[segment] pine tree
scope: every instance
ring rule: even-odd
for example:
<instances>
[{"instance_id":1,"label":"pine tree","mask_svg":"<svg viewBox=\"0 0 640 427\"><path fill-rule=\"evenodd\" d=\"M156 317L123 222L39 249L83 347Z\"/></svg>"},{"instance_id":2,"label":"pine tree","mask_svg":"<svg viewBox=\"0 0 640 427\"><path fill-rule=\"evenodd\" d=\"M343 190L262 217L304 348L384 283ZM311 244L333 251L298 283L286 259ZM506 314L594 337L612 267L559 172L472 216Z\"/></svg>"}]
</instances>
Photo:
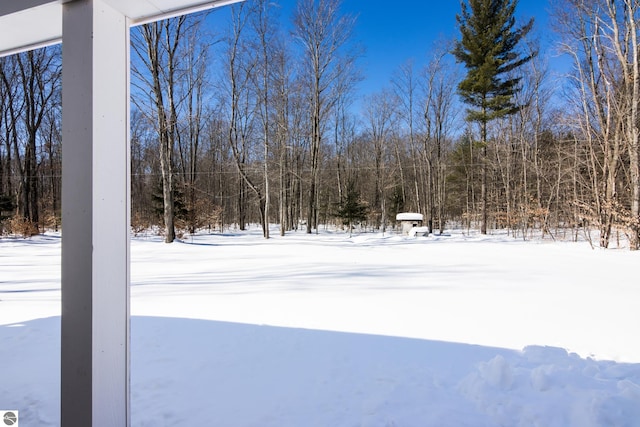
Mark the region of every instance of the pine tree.
<instances>
[{"instance_id":1,"label":"pine tree","mask_svg":"<svg viewBox=\"0 0 640 427\"><path fill-rule=\"evenodd\" d=\"M342 219L343 224L348 226L350 235L352 230L352 225L357 222L365 221L368 213L368 207L361 201L359 192L355 189L355 185L353 183L349 183L347 187L346 195L339 205L336 214L336 216Z\"/></svg>"},{"instance_id":2,"label":"pine tree","mask_svg":"<svg viewBox=\"0 0 640 427\"><path fill-rule=\"evenodd\" d=\"M8 195L2 194L0 192L0 234L2 234L2 222L7 219L11 216L15 208L12 197Z\"/></svg>"},{"instance_id":3,"label":"pine tree","mask_svg":"<svg viewBox=\"0 0 640 427\"><path fill-rule=\"evenodd\" d=\"M469 107L467 111L467 121L475 122L480 125L483 160L481 196L482 202L482 233L486 235L487 219L487 167L486 163L487 143L487 125L490 121L515 113L521 106L516 105L513 98L519 89L520 78L511 73L533 58L534 54L524 55L517 51L517 45L529 32L533 25L533 18L524 25L517 28L514 15L518 0L469 0L461 3L461 14L456 17L462 38L456 41L453 53L458 62L464 63L468 75L458 84L458 93Z\"/></svg>"}]
</instances>

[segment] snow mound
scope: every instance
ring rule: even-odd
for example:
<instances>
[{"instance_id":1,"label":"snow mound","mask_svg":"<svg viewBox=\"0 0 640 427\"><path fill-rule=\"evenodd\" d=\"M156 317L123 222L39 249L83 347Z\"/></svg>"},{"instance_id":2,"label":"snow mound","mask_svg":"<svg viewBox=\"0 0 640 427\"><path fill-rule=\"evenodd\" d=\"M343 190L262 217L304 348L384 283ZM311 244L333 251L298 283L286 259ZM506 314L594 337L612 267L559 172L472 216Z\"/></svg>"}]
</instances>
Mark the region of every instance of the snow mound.
<instances>
[{"instance_id":1,"label":"snow mound","mask_svg":"<svg viewBox=\"0 0 640 427\"><path fill-rule=\"evenodd\" d=\"M603 426L640 426L640 365L596 361L592 359L583 359L560 348L531 346L524 349L520 356L507 359L500 355L478 365L475 371L462 380L458 387L459 392L475 403L477 408L485 414L495 425L564 427L569 426L594 427Z\"/></svg>"}]
</instances>

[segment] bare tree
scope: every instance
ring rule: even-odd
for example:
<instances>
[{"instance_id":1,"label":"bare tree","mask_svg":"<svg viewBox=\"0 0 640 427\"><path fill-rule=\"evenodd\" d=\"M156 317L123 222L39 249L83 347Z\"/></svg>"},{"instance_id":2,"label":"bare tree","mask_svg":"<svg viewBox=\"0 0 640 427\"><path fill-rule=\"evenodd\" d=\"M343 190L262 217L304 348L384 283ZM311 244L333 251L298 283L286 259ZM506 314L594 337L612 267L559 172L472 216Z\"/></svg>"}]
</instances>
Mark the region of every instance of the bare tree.
<instances>
[{"instance_id":1,"label":"bare tree","mask_svg":"<svg viewBox=\"0 0 640 427\"><path fill-rule=\"evenodd\" d=\"M409 60L400 66L395 73L392 79L392 84L398 104L398 115L407 127L411 164L413 175L413 193L415 201L415 210L423 213L427 210L423 202L426 199L424 182L426 181L424 168L424 164L421 160L421 149L417 135L418 130L417 125L419 121L418 94L419 79L415 72L414 60Z\"/></svg>"},{"instance_id":2,"label":"bare tree","mask_svg":"<svg viewBox=\"0 0 640 427\"><path fill-rule=\"evenodd\" d=\"M317 190L323 135L326 129L329 114L337 98L332 90L345 73L353 70L354 54L342 53L350 38L355 21L353 16L340 14L340 0L299 0L293 16L293 35L303 48L303 74L308 85L310 98L310 121L311 131L310 154L310 166L311 174L309 184L307 222L306 232L310 234L313 228L317 228Z\"/></svg>"},{"instance_id":3,"label":"bare tree","mask_svg":"<svg viewBox=\"0 0 640 427\"><path fill-rule=\"evenodd\" d=\"M44 209L45 217L42 224L47 227L52 227L56 232L61 222L61 179L62 167L61 150L62 146L61 119L61 113L60 104L52 104L48 110L43 121L42 130L42 173L40 173L42 189L41 203Z\"/></svg>"},{"instance_id":4,"label":"bare tree","mask_svg":"<svg viewBox=\"0 0 640 427\"><path fill-rule=\"evenodd\" d=\"M132 34L132 46L138 60L133 62L132 73L137 80L135 83L142 93L150 93L152 110L155 116L159 145L159 151L162 177L163 211L165 233L165 243L172 243L176 237L175 227L174 180L174 153L177 136L177 101L175 97L178 52L187 18L183 16L174 19L170 19L143 25L137 31ZM145 103L146 99L134 97L134 102L138 103L140 111L147 111Z\"/></svg>"},{"instance_id":5,"label":"bare tree","mask_svg":"<svg viewBox=\"0 0 640 427\"><path fill-rule=\"evenodd\" d=\"M630 190L628 206L629 212L623 212L618 219L628 229L630 238L630 249L635 250L640 250L640 108L640 47L638 36L640 21L640 3L636 0L623 0L621 5L611 1L607 2L605 25L614 51L616 64L621 71L618 84L621 94L616 97L615 110L620 119L626 141L628 155L629 183Z\"/></svg>"},{"instance_id":6,"label":"bare tree","mask_svg":"<svg viewBox=\"0 0 640 427\"><path fill-rule=\"evenodd\" d=\"M202 225L201 198L198 190L199 162L203 129L205 125L204 115L208 109L204 104L207 96L206 89L208 50L210 45L205 33L201 28L200 22L196 21L185 34L184 70L180 74L178 85L180 89L182 102L184 106L183 119L178 123L177 142L178 147L180 172L185 189L187 218L189 232L193 233ZM211 203L205 199L203 203Z\"/></svg>"},{"instance_id":7,"label":"bare tree","mask_svg":"<svg viewBox=\"0 0 640 427\"><path fill-rule=\"evenodd\" d=\"M14 166L18 176L17 201L17 212L24 220L30 222L37 231L41 223L40 212L41 193L40 160L40 147L44 131L43 124L49 113L59 105L61 67L60 52L58 47L49 47L18 54L4 60L0 72L4 93L7 98L5 108L5 132L7 148L13 152Z\"/></svg>"},{"instance_id":8,"label":"bare tree","mask_svg":"<svg viewBox=\"0 0 640 427\"><path fill-rule=\"evenodd\" d=\"M278 68L286 58L280 32L278 31L276 9L273 4L266 0L256 0L252 6L250 23L252 31L248 54L256 57L255 71L250 78L255 91L257 113L260 123L260 127L262 151L262 187L258 195L260 202L261 221L263 225L263 236L269 239L270 208L271 200L270 165L270 155L275 150L271 147L273 138L278 138L282 142L284 118L282 109L277 114L275 104L284 99L277 99L276 87L283 88L281 79L286 78L286 74L278 73Z\"/></svg>"},{"instance_id":9,"label":"bare tree","mask_svg":"<svg viewBox=\"0 0 640 427\"><path fill-rule=\"evenodd\" d=\"M291 173L292 153L290 120L291 108L292 73L289 54L282 39L281 39L272 59L273 70L272 74L273 82L273 97L274 123L275 127L274 134L278 164L278 215L280 226L280 235L284 236L286 231L293 229L292 200L292 190L293 174Z\"/></svg>"},{"instance_id":10,"label":"bare tree","mask_svg":"<svg viewBox=\"0 0 640 427\"><path fill-rule=\"evenodd\" d=\"M524 97L519 103L525 107L521 108L515 120L519 123L518 135L521 157L523 163L521 181L522 193L520 199L523 214L521 220L523 235L525 237L532 215L540 222L543 238L546 233L551 233L549 223L550 208L553 201L558 201L558 194L564 167L560 167L562 163L562 158L557 155L562 153L556 149L554 158L543 157L547 150L543 151L541 145L547 143L553 142L554 137L551 133L547 118L551 95L548 80L548 66L543 56L537 55L525 66L530 71L523 77L523 89L517 96ZM530 42L531 50L539 51L538 47ZM551 188L545 185L545 181L551 184Z\"/></svg>"},{"instance_id":11,"label":"bare tree","mask_svg":"<svg viewBox=\"0 0 640 427\"><path fill-rule=\"evenodd\" d=\"M439 231L443 233L445 222L446 184L446 158L449 150L448 145L457 120L458 112L455 101L455 83L458 77L452 64L447 61L448 54L446 50L441 49L435 51L431 60L424 69L422 84L424 96L424 117L425 127L423 156L428 173L427 214L430 232L433 228L433 221L437 223Z\"/></svg>"},{"instance_id":12,"label":"bare tree","mask_svg":"<svg viewBox=\"0 0 640 427\"><path fill-rule=\"evenodd\" d=\"M2 130L2 134L4 153L2 165L2 189L0 193L3 199L3 218L9 218L15 209L17 200L17 190L15 187L13 178L14 174L12 170L20 168L20 153L18 149L18 130L17 126L22 108L22 103L18 104L19 97L18 93L17 74L15 61L8 58L0 58L0 105L2 114L0 117L0 126Z\"/></svg>"},{"instance_id":13,"label":"bare tree","mask_svg":"<svg viewBox=\"0 0 640 427\"><path fill-rule=\"evenodd\" d=\"M384 233L386 230L387 209L386 208L386 189L387 183L385 177L387 165L388 150L392 145L391 135L396 125L397 118L396 114L397 108L395 102L397 98L392 95L389 90L384 90L369 96L365 101L366 129L372 145L374 160L374 191L373 208L377 217L377 225Z\"/></svg>"},{"instance_id":14,"label":"bare tree","mask_svg":"<svg viewBox=\"0 0 640 427\"><path fill-rule=\"evenodd\" d=\"M562 47L574 60L574 76L576 98L580 100L578 120L579 129L589 154L588 159L591 195L591 200L576 200L582 207L585 215L591 217L598 225L600 233L599 242L601 247L608 247L615 226L620 226L629 232L631 249L639 249L640 213L640 182L638 160L640 84L640 75L638 59L638 27L637 22L640 6L637 1L625 0L618 2L599 0L564 0L556 12L564 39ZM626 169L628 173L627 183L621 182L622 174ZM623 190L626 186L629 190L627 196Z\"/></svg>"},{"instance_id":15,"label":"bare tree","mask_svg":"<svg viewBox=\"0 0 640 427\"><path fill-rule=\"evenodd\" d=\"M201 30L202 15L188 15L143 25L132 30L132 45L134 56L132 63L133 101L138 111L150 122L155 123L159 156L162 193L162 214L164 225L165 242L170 243L176 238L176 227L187 228L193 232L198 225L197 216L198 205L196 184L198 175L198 157L204 123L202 117L205 110L207 53L210 45L208 35ZM182 221L176 225L176 220Z\"/></svg>"},{"instance_id":16,"label":"bare tree","mask_svg":"<svg viewBox=\"0 0 640 427\"><path fill-rule=\"evenodd\" d=\"M272 83L271 74L271 60L273 56L268 40L274 31L266 4L261 2L252 6L243 4L232 8L232 33L227 44L227 66L228 94L230 98L229 112L230 116L229 142L241 181L241 194L245 186L252 191L258 202L259 215L264 237L269 239L269 169L268 165L271 128L270 123L270 96ZM261 158L260 173L256 174L251 170L260 162ZM261 146L261 153L256 149ZM256 49L260 55L255 55Z\"/></svg>"}]
</instances>

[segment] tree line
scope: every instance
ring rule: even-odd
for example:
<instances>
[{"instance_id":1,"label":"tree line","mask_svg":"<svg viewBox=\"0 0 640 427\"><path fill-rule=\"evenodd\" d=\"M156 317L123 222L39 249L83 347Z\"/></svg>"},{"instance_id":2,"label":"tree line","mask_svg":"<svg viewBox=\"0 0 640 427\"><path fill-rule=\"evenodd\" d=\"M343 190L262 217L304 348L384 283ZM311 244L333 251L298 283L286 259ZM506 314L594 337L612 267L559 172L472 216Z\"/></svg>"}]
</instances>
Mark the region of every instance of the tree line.
<instances>
[{"instance_id":1,"label":"tree line","mask_svg":"<svg viewBox=\"0 0 640 427\"><path fill-rule=\"evenodd\" d=\"M259 223L268 239L270 224L279 224L279 233L303 228L309 234L330 223L384 231L394 224L398 211L421 212L434 232L454 225L486 231L503 227L523 239L535 234L562 239L586 236L602 248L622 237L636 250L640 244L640 177L638 156L640 85L637 22L640 4L632 0L559 0L552 14L560 49L573 64L566 76L554 76L547 64L551 52L542 51L532 31L534 22L515 23L516 0L464 0L458 18L460 38L431 48L424 64L411 59L399 65L388 85L360 100L356 92L363 75L358 61L364 50L353 41L358 19L341 11L340 0L298 0L291 16L283 17L272 1L251 0L231 6L226 28L213 34L204 14L175 18L132 28L131 115L132 231L157 229L169 243L184 233ZM61 49L53 46L0 59L0 232L28 235L59 227L61 166L60 101Z\"/></svg>"}]
</instances>

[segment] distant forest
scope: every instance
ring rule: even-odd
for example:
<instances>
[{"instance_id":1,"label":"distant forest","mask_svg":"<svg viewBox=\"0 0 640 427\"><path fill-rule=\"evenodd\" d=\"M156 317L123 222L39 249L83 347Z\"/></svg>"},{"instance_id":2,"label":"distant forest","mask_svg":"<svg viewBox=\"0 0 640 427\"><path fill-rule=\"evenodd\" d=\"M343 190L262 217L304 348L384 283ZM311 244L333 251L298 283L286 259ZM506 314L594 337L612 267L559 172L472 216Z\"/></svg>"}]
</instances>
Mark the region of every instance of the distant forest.
<instances>
[{"instance_id":1,"label":"distant forest","mask_svg":"<svg viewBox=\"0 0 640 427\"><path fill-rule=\"evenodd\" d=\"M299 0L290 17L282 17L268 0L249 0L232 6L227 28L213 35L202 13L131 28L131 114L132 232L156 229L170 242L187 232L262 224L264 236L269 238L269 224L279 224L280 233L300 229L310 233L327 224L358 225L364 229L384 231L393 226L398 212L420 212L435 233L452 225L482 229L507 229L517 237L537 235L565 239L594 234L594 244L605 247L622 235L634 250L640 248L640 115L640 2L632 0L557 0L552 18L558 28L556 48L573 60L570 75L552 78L547 63L550 52L540 51L538 40L525 32L508 53L527 59L503 75L517 82L509 100L514 109L483 120L470 113L461 84L472 75L456 48L464 38L433 49L428 63L400 63L390 84L360 101L355 98L363 72L359 67L361 51L353 39L356 17L341 12L339 0ZM0 234L31 235L60 227L61 155L61 50L58 45L0 58ZM463 29L482 0L469 0L457 20ZM518 5L516 0L502 0L505 7Z\"/></svg>"}]
</instances>

